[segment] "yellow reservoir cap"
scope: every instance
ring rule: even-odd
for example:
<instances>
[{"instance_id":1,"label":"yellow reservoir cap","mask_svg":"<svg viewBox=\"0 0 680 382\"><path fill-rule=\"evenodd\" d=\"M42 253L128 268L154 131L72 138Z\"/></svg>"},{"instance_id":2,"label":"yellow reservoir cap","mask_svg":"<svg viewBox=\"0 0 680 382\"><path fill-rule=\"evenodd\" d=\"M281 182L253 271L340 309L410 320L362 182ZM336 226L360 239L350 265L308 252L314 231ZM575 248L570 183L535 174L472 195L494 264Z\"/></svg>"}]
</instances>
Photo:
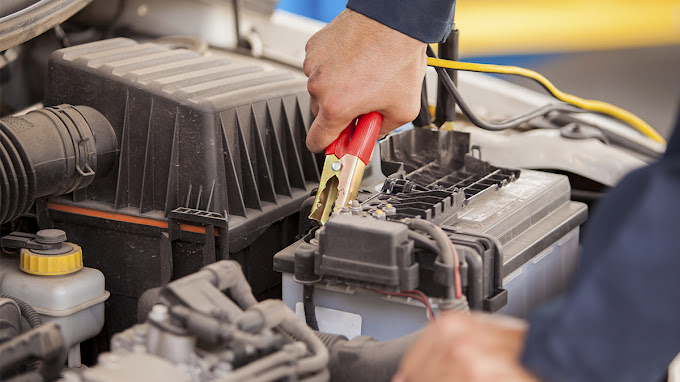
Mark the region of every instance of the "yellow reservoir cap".
<instances>
[{"instance_id":1,"label":"yellow reservoir cap","mask_svg":"<svg viewBox=\"0 0 680 382\"><path fill-rule=\"evenodd\" d=\"M20 254L20 269L25 272L30 274L47 276L66 275L76 272L83 268L83 261L82 250L80 246L70 243L63 243L71 246L72 250L64 254L54 255L44 255L33 252L27 248L22 248Z\"/></svg>"}]
</instances>

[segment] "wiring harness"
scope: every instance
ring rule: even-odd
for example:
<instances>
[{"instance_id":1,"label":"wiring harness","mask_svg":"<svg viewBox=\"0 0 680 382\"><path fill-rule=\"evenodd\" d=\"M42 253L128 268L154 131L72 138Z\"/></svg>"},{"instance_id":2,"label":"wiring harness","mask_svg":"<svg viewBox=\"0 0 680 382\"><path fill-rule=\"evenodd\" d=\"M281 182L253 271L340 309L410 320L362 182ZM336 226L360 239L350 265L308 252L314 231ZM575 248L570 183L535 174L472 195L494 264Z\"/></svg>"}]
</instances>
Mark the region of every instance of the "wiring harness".
<instances>
[{"instance_id":1,"label":"wiring harness","mask_svg":"<svg viewBox=\"0 0 680 382\"><path fill-rule=\"evenodd\" d=\"M537 72L520 67L473 63L446 60L438 58L432 48L428 46L428 53L427 64L434 67L443 84L452 95L462 111L472 123L479 127L487 130L496 131L514 128L537 117L544 116L552 112L567 112L571 113L586 112L595 112L605 114L620 120L630 125L647 137L657 142L665 144L665 139L646 122L630 112L608 103L596 100L586 100L576 96L562 92L546 78ZM515 75L531 79L537 82L553 96L562 102L543 106L528 113L500 122L492 122L486 121L474 113L465 101L446 70L451 69L478 72Z\"/></svg>"}]
</instances>

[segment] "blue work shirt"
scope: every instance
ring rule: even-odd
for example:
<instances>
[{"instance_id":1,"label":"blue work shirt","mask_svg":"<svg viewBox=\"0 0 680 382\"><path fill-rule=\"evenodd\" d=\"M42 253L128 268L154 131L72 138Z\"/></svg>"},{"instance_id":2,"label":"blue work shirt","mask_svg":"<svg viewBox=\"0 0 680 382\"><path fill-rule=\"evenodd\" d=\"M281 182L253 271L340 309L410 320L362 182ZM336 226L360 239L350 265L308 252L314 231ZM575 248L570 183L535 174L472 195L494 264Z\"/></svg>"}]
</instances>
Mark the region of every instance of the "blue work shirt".
<instances>
[{"instance_id":1,"label":"blue work shirt","mask_svg":"<svg viewBox=\"0 0 680 382\"><path fill-rule=\"evenodd\" d=\"M349 0L346 7L427 44L443 41L451 32L455 7L455 1L449 0L429 0L425 1L403 0Z\"/></svg>"},{"instance_id":2,"label":"blue work shirt","mask_svg":"<svg viewBox=\"0 0 680 382\"><path fill-rule=\"evenodd\" d=\"M656 163L629 173L600 204L587 229L579 264L569 290L563 297L532 315L522 361L526 366L543 379L551 381L658 381L672 360L680 351L680 128L676 126L673 136L662 159Z\"/></svg>"}]
</instances>

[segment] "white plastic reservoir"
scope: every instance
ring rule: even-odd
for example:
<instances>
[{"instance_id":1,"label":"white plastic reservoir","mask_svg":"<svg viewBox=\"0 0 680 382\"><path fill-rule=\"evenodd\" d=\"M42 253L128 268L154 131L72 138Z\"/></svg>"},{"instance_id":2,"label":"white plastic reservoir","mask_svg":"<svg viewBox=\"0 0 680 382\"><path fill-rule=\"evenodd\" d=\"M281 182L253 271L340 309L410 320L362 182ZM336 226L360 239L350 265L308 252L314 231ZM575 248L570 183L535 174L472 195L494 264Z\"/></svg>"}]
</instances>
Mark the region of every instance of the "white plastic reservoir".
<instances>
[{"instance_id":1,"label":"white plastic reservoir","mask_svg":"<svg viewBox=\"0 0 680 382\"><path fill-rule=\"evenodd\" d=\"M19 256L1 255L0 260L0 293L7 294L22 300L32 306L39 314L44 322L54 321L60 325L66 343L69 348L74 348L83 341L97 335L101 330L104 324L104 303L108 298L110 294L105 288L105 277L99 270L85 267L71 274L56 276L32 275L19 270ZM79 359L74 362L79 364Z\"/></svg>"}]
</instances>

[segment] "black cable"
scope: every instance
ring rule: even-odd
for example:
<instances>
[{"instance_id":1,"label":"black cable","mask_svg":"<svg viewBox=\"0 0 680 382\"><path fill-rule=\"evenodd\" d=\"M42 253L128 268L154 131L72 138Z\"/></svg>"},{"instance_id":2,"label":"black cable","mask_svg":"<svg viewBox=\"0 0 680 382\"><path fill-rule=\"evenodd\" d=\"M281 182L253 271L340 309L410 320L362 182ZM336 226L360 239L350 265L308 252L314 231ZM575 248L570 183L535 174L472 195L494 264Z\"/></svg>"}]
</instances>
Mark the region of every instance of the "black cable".
<instances>
[{"instance_id":1,"label":"black cable","mask_svg":"<svg viewBox=\"0 0 680 382\"><path fill-rule=\"evenodd\" d=\"M438 257L444 264L451 265L455 268L455 256L453 247L450 240L446 234L441 228L430 222L419 218L410 218L403 221L412 230L420 230L430 235L437 245L440 252ZM447 288L447 298L451 300L456 300L456 293L455 288ZM456 278L455 273L454 275L454 281Z\"/></svg>"},{"instance_id":2,"label":"black cable","mask_svg":"<svg viewBox=\"0 0 680 382\"><path fill-rule=\"evenodd\" d=\"M42 319L32 306L24 301L13 296L6 294L0 293L0 298L4 298L12 300L16 303L20 310L21 316L25 318L30 325L31 329L35 329L43 325ZM38 370L41 365L41 361L37 360L28 363L28 364L32 370Z\"/></svg>"},{"instance_id":3,"label":"black cable","mask_svg":"<svg viewBox=\"0 0 680 382\"><path fill-rule=\"evenodd\" d=\"M112 21L104 33L103 36L104 39L108 39L114 37L117 28L118 28L126 7L127 0L119 0L115 14Z\"/></svg>"},{"instance_id":4,"label":"black cable","mask_svg":"<svg viewBox=\"0 0 680 382\"><path fill-rule=\"evenodd\" d=\"M426 236L415 231L409 230L408 235L409 238L414 241L416 247L427 250L435 254L439 257L441 255L441 251L434 241L430 239Z\"/></svg>"},{"instance_id":5,"label":"black cable","mask_svg":"<svg viewBox=\"0 0 680 382\"><path fill-rule=\"evenodd\" d=\"M57 24L53 29L54 32L57 39L58 39L62 46L62 48L67 48L71 46L69 39L64 30L60 24Z\"/></svg>"},{"instance_id":6,"label":"black cable","mask_svg":"<svg viewBox=\"0 0 680 382\"><path fill-rule=\"evenodd\" d=\"M436 225L428 221L418 218L409 218L404 220L404 223L412 230L416 229L427 233L435 242L439 250L438 252L442 262L446 264L453 264L453 255L452 250L450 247L450 241L443 231L440 231Z\"/></svg>"},{"instance_id":7,"label":"black cable","mask_svg":"<svg viewBox=\"0 0 680 382\"><path fill-rule=\"evenodd\" d=\"M0 293L0 298L6 298L14 301L19 307L22 315L28 322L33 329L43 325L42 320L39 315L32 306L22 300L10 295Z\"/></svg>"},{"instance_id":8,"label":"black cable","mask_svg":"<svg viewBox=\"0 0 680 382\"><path fill-rule=\"evenodd\" d=\"M305 318L307 325L312 329L317 331L319 330L318 323L315 310L314 297L314 285L307 284L303 286L303 303Z\"/></svg>"},{"instance_id":9,"label":"black cable","mask_svg":"<svg viewBox=\"0 0 680 382\"><path fill-rule=\"evenodd\" d=\"M241 7L240 0L232 0L233 9L234 15L234 21L236 44L236 48L241 48L250 49L249 43L244 39L242 38L240 29Z\"/></svg>"},{"instance_id":10,"label":"black cable","mask_svg":"<svg viewBox=\"0 0 680 382\"><path fill-rule=\"evenodd\" d=\"M434 67L438 75L443 84L452 95L462 111L473 124L483 129L493 131L499 131L514 128L535 118L544 116L552 112L569 112L573 113L582 112L589 112L566 103L558 103L545 105L525 114L520 115L504 121L498 122L490 122L483 119L474 113L465 101L449 75L444 68L438 67ZM435 58L437 57L432 48L428 46L428 56Z\"/></svg>"},{"instance_id":11,"label":"black cable","mask_svg":"<svg viewBox=\"0 0 680 382\"><path fill-rule=\"evenodd\" d=\"M430 113L428 100L427 97L427 90L426 81L424 78L421 90L421 102L420 111L417 117L413 121L414 126L420 127L425 126L429 126L432 122L432 117Z\"/></svg>"},{"instance_id":12,"label":"black cable","mask_svg":"<svg viewBox=\"0 0 680 382\"><path fill-rule=\"evenodd\" d=\"M456 117L456 104L451 94L443 85L440 78L437 88L437 102L434 115L435 124L440 126L445 123L450 122L454 122ZM444 59L456 61L459 59L459 31L454 22L454 27L445 41L438 44L438 49L437 53ZM445 69L455 86L458 84L457 77L457 71L453 69Z\"/></svg>"}]
</instances>

